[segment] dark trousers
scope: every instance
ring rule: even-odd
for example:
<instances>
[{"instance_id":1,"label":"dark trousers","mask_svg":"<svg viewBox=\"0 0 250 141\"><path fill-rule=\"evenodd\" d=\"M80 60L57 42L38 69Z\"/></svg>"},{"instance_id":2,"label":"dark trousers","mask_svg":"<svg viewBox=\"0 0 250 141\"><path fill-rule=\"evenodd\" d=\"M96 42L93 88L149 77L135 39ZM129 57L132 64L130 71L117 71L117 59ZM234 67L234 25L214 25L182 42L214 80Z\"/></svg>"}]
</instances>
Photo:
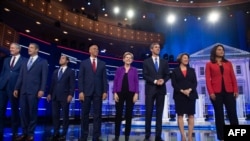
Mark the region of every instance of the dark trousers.
<instances>
[{"instance_id":1,"label":"dark trousers","mask_svg":"<svg viewBox=\"0 0 250 141\"><path fill-rule=\"evenodd\" d=\"M54 100L56 101L52 101L52 113L53 121L54 131L54 135L59 135L60 123L60 109L62 109L63 122L62 126L63 124L63 131L61 135L66 136L68 130L69 122L69 103L66 102L68 101L58 101Z\"/></svg>"},{"instance_id":2,"label":"dark trousers","mask_svg":"<svg viewBox=\"0 0 250 141\"><path fill-rule=\"evenodd\" d=\"M18 132L18 127L20 122L19 117L19 99L14 97L13 94L13 90L9 90L8 85L2 90L0 90L0 133L3 133L4 125L4 120L6 112L8 101L10 102L11 108L11 123L12 133L15 134Z\"/></svg>"},{"instance_id":3,"label":"dark trousers","mask_svg":"<svg viewBox=\"0 0 250 141\"><path fill-rule=\"evenodd\" d=\"M217 134L217 138L220 140L224 140L224 127L225 123L224 114L224 110L223 105L225 105L225 106L229 120L231 125L237 125L239 124L238 121L236 109L236 100L233 94L232 93L228 93L222 92L224 93L214 94L216 95L216 99L215 101L211 100L212 103L214 108L215 118L216 130Z\"/></svg>"},{"instance_id":4,"label":"dark trousers","mask_svg":"<svg viewBox=\"0 0 250 141\"><path fill-rule=\"evenodd\" d=\"M88 136L89 132L89 116L91 105L93 106L93 140L97 140L101 135L101 123L102 105L102 97L101 95L99 96L94 95L90 96L86 96L84 97L84 101L82 102L81 113L81 140L86 141L87 141Z\"/></svg>"},{"instance_id":5,"label":"dark trousers","mask_svg":"<svg viewBox=\"0 0 250 141\"><path fill-rule=\"evenodd\" d=\"M27 135L32 136L34 135L34 131L37 123L38 103L38 99L37 94L21 94L20 97L20 110L21 124L23 132L23 134Z\"/></svg>"},{"instance_id":6,"label":"dark trousers","mask_svg":"<svg viewBox=\"0 0 250 141\"><path fill-rule=\"evenodd\" d=\"M146 138L149 138L151 133L151 125L153 110L154 106L154 102L155 102L156 114L156 131L155 136L156 138L160 138L161 137L162 129L162 119L164 104L165 99L165 95L157 93L153 94L148 94L144 96L146 96L145 101L146 110L145 129Z\"/></svg>"},{"instance_id":7,"label":"dark trousers","mask_svg":"<svg viewBox=\"0 0 250 141\"><path fill-rule=\"evenodd\" d=\"M122 118L124 106L124 102L126 102L125 115L126 122L125 129L125 136L129 136L130 135L131 127L131 123L133 110L134 102L133 104L133 99L134 93L130 92L126 93L120 92L122 93L118 93L119 101L120 102L116 102L116 112L115 129L115 136L119 136L120 134L120 130Z\"/></svg>"}]
</instances>

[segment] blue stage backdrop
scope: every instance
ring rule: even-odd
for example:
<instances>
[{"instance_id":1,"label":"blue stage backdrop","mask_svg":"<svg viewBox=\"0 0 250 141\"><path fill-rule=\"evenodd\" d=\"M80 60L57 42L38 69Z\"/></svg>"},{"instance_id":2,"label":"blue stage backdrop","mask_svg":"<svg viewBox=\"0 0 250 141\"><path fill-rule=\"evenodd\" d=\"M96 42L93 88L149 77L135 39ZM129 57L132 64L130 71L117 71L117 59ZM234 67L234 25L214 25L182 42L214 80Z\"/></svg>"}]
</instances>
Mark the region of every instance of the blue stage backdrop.
<instances>
[{"instance_id":1,"label":"blue stage backdrop","mask_svg":"<svg viewBox=\"0 0 250 141\"><path fill-rule=\"evenodd\" d=\"M209 23L207 19L207 15L199 16L190 15L179 17L177 17L176 22L171 25L167 24L166 19L162 19L158 22L154 22L156 32L159 32L165 35L165 43L161 46L163 46L161 53L162 57L164 54L173 55L175 60L179 53L186 52L191 54L204 48L212 44L216 43L220 43L239 48L240 49L248 51L250 50L250 45L247 44L247 29L250 25L249 20L250 22L250 16L244 11L237 11L233 13L225 13L221 12L220 20L215 23ZM200 20L197 19L200 17ZM186 18L186 21L183 20Z\"/></svg>"}]
</instances>

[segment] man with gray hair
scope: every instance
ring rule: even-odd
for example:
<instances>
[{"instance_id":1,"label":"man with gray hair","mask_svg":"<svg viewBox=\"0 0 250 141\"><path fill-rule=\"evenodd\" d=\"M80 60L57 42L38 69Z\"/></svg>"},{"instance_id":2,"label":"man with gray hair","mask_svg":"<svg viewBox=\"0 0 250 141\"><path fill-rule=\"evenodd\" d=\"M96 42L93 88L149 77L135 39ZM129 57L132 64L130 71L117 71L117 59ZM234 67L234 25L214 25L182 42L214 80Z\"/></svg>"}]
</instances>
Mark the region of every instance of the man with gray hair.
<instances>
[{"instance_id":1,"label":"man with gray hair","mask_svg":"<svg viewBox=\"0 0 250 141\"><path fill-rule=\"evenodd\" d=\"M17 135L19 123L19 101L17 97L16 99L13 95L14 88L20 72L20 69L23 63L27 62L27 59L23 57L20 55L21 47L18 43L11 43L10 48L10 54L11 56L6 58L4 61L2 69L0 76L0 126L0 140L4 140L3 139L4 119L7 107L8 100L10 102L11 106L11 124L13 136L14 141Z\"/></svg>"}]
</instances>

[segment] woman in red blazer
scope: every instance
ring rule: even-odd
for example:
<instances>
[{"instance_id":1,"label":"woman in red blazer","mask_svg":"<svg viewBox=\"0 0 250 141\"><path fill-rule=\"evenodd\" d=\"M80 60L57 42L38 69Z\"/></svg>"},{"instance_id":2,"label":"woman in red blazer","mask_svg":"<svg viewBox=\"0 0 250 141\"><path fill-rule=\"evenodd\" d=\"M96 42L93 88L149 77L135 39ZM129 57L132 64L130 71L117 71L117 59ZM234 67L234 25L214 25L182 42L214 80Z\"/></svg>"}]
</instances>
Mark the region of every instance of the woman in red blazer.
<instances>
[{"instance_id":1,"label":"woman in red blazer","mask_svg":"<svg viewBox=\"0 0 250 141\"><path fill-rule=\"evenodd\" d=\"M225 124L224 119L224 115L223 104L224 104L226 109L229 120L231 125L238 125L238 120L236 110L236 99L238 96L238 88L232 64L231 62L225 59L224 54L224 47L221 45L217 45L211 49L210 60L211 61L206 64L205 74L206 80L206 84L209 95L214 108L215 116L215 121L217 133L217 138L222 141L224 140L224 130L223 128Z\"/></svg>"}]
</instances>

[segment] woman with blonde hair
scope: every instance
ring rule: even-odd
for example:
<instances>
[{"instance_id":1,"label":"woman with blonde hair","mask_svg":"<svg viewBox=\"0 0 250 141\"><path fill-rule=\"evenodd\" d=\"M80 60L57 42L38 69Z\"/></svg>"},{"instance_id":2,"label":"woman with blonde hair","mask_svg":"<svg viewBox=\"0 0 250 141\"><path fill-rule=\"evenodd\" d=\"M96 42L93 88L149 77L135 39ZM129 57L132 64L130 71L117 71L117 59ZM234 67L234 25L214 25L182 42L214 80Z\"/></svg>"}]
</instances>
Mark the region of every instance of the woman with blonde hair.
<instances>
[{"instance_id":1,"label":"woman with blonde hair","mask_svg":"<svg viewBox=\"0 0 250 141\"><path fill-rule=\"evenodd\" d=\"M133 54L129 52L125 52L123 56L123 60L124 64L123 66L117 68L115 75L113 89L114 97L116 104L116 110L115 131L115 137L114 141L118 141L119 140L120 132L120 128L122 119L122 115L124 107L124 102L126 102L126 106L125 117L126 121L125 130L125 141L128 141L131 129L131 123L133 110L134 104L138 99L139 86L138 73L136 68L131 66L131 64L133 61Z\"/></svg>"}]
</instances>

